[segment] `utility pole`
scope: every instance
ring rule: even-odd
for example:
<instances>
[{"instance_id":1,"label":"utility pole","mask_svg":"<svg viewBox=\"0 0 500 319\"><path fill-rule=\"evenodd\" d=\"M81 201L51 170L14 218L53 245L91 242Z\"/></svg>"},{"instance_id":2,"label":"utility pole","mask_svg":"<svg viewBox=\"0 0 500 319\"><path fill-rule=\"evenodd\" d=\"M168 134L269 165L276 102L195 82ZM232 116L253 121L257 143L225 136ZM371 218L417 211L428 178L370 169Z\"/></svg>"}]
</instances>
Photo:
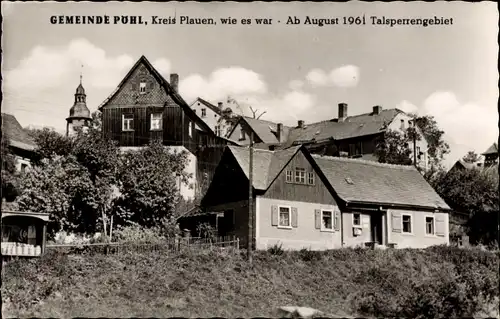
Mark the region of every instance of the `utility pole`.
<instances>
[{"instance_id":1,"label":"utility pole","mask_svg":"<svg viewBox=\"0 0 500 319\"><path fill-rule=\"evenodd\" d=\"M250 264L252 264L253 260L252 256L253 242L253 133L251 130L250 134L249 155L249 200L248 205L249 209L248 216L248 229L247 250L247 257Z\"/></svg>"}]
</instances>

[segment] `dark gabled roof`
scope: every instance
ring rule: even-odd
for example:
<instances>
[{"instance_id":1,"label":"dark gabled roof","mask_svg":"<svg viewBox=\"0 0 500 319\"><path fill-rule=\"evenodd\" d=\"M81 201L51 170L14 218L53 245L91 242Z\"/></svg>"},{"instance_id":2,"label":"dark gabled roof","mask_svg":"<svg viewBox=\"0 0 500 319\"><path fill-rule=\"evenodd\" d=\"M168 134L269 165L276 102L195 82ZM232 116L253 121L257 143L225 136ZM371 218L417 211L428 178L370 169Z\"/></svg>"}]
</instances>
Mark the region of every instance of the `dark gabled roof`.
<instances>
[{"instance_id":1,"label":"dark gabled roof","mask_svg":"<svg viewBox=\"0 0 500 319\"><path fill-rule=\"evenodd\" d=\"M15 117L12 115L4 113L1 113L2 121L2 135L4 135L8 138L10 146L25 150L32 151L36 148L36 143L22 127Z\"/></svg>"},{"instance_id":2,"label":"dark gabled roof","mask_svg":"<svg viewBox=\"0 0 500 319\"><path fill-rule=\"evenodd\" d=\"M236 123L231 131L228 135L229 137L233 133L240 121L246 122L248 126L252 129L254 133L263 143L268 144L275 144L280 143L276 136L277 128L277 123L269 121L251 118L245 116L241 116L237 123ZM283 135L286 137L289 133L290 127L284 126L283 124Z\"/></svg>"},{"instance_id":3,"label":"dark gabled roof","mask_svg":"<svg viewBox=\"0 0 500 319\"><path fill-rule=\"evenodd\" d=\"M449 210L450 208L428 183L417 169L412 166L395 165L378 163L364 160L335 157L312 155L312 157L338 196L344 201L348 203L386 205L413 207L420 207L430 209L442 209Z\"/></svg>"},{"instance_id":4,"label":"dark gabled roof","mask_svg":"<svg viewBox=\"0 0 500 319\"><path fill-rule=\"evenodd\" d=\"M258 149L254 149L253 156L253 184L255 189L262 190L266 190L272 183L286 165L297 152L301 148L297 146L286 150L278 151L273 151ZM228 150L232 153L247 178L249 178L249 147L240 147L228 146Z\"/></svg>"},{"instance_id":5,"label":"dark gabled roof","mask_svg":"<svg viewBox=\"0 0 500 319\"><path fill-rule=\"evenodd\" d=\"M199 97L190 105L192 105L197 102L199 102L203 104L204 105L209 108L216 113L221 116L222 115L222 111L219 107L212 104L205 100L200 97Z\"/></svg>"},{"instance_id":6,"label":"dark gabled roof","mask_svg":"<svg viewBox=\"0 0 500 319\"><path fill-rule=\"evenodd\" d=\"M122 80L117 87L110 95L98 108L100 110L116 95L132 74L135 69L142 63L146 66L160 84L165 90L168 95L181 107L188 117L196 123L202 129L215 135L212 129L200 118L196 114L189 106L185 101L172 87L164 78L152 65L147 59L144 54L134 65L127 74Z\"/></svg>"},{"instance_id":7,"label":"dark gabled roof","mask_svg":"<svg viewBox=\"0 0 500 319\"><path fill-rule=\"evenodd\" d=\"M387 127L393 120L397 114L402 113L400 109L383 110L378 114L369 113L348 117L343 121L331 120L308 124L301 128L297 127L291 129L287 139L288 144L296 143L314 140L319 141L325 140L331 138L338 140L381 133L386 131Z\"/></svg>"},{"instance_id":8,"label":"dark gabled roof","mask_svg":"<svg viewBox=\"0 0 500 319\"><path fill-rule=\"evenodd\" d=\"M498 145L497 143L493 143L484 153L481 154L484 155L498 154Z\"/></svg>"}]
</instances>

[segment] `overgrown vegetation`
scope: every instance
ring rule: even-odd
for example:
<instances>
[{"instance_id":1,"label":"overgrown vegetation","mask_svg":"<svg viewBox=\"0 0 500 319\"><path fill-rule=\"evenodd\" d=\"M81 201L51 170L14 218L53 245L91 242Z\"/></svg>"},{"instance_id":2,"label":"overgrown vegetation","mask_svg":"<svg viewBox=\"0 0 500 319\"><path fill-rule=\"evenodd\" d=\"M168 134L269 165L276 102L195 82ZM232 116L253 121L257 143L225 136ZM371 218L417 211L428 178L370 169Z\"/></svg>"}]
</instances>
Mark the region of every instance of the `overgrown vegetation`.
<instances>
[{"instance_id":1,"label":"overgrown vegetation","mask_svg":"<svg viewBox=\"0 0 500 319\"><path fill-rule=\"evenodd\" d=\"M279 255L264 251L255 252L253 267L245 261L245 252L237 254L220 251L187 251L178 255L159 253L133 253L104 256L100 254L87 256L50 254L38 260L17 261L7 265L3 281L2 292L4 316L17 317L211 317L276 317L277 307L290 305L314 307L330 315L369 317L405 317L418 318L487 316L496 315L483 310L488 305L494 305L498 297L498 268L499 254L477 249L461 249L450 247L435 247L424 250L384 250L344 249L322 252L305 250L292 252L284 251Z\"/></svg>"}]
</instances>

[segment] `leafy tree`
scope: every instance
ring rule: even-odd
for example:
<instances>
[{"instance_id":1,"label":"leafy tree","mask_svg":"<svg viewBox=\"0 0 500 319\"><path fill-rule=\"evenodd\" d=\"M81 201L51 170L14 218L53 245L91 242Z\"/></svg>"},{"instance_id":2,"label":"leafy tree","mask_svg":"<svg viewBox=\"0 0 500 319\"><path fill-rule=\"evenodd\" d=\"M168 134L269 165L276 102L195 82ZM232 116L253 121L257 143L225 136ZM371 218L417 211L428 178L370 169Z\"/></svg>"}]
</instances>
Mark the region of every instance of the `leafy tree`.
<instances>
[{"instance_id":1,"label":"leafy tree","mask_svg":"<svg viewBox=\"0 0 500 319\"><path fill-rule=\"evenodd\" d=\"M190 176L184 170L187 163L187 152L172 151L158 142L153 142L148 147L135 151L127 152L123 158L119 176L121 197L116 201L115 213L117 217L117 222L122 224L129 222L137 223L142 226L151 227L160 224L166 220L174 220L175 208L180 198L177 183L177 176L182 182L187 184Z\"/></svg>"},{"instance_id":2,"label":"leafy tree","mask_svg":"<svg viewBox=\"0 0 500 319\"><path fill-rule=\"evenodd\" d=\"M14 200L18 193L18 175L16 171L16 160L14 155L11 151L7 137L2 135L1 142L1 158L2 166L1 170L2 186L2 202L4 198L9 202Z\"/></svg>"},{"instance_id":3,"label":"leafy tree","mask_svg":"<svg viewBox=\"0 0 500 319\"><path fill-rule=\"evenodd\" d=\"M37 156L34 161L35 165L39 164L40 160L44 158L50 158L54 156L67 156L72 153L74 145L74 139L61 134L49 128L44 128L40 129L27 129L28 133L34 140L37 146L36 151Z\"/></svg>"},{"instance_id":4,"label":"leafy tree","mask_svg":"<svg viewBox=\"0 0 500 319\"><path fill-rule=\"evenodd\" d=\"M474 243L482 242L487 243L492 241L498 238L499 187L498 180L498 171L486 171L475 168L472 169L444 171L438 172L430 182L439 195L446 201L451 208L459 212L467 214L469 217L468 227L470 240Z\"/></svg>"},{"instance_id":5,"label":"leafy tree","mask_svg":"<svg viewBox=\"0 0 500 319\"><path fill-rule=\"evenodd\" d=\"M102 131L102 111L101 113L98 109L91 114L92 119L93 119L92 123L92 127L93 129L98 131Z\"/></svg>"},{"instance_id":6,"label":"leafy tree","mask_svg":"<svg viewBox=\"0 0 500 319\"><path fill-rule=\"evenodd\" d=\"M404 165L410 165L414 162L411 158L412 151L410 148L414 141L420 140L420 137L414 128L409 128L403 132L389 130L376 143L375 155L381 163L397 164Z\"/></svg>"},{"instance_id":7,"label":"leafy tree","mask_svg":"<svg viewBox=\"0 0 500 319\"><path fill-rule=\"evenodd\" d=\"M463 158L463 160L467 163L475 163L479 161L480 160L480 156L476 153L473 151L469 151Z\"/></svg>"},{"instance_id":8,"label":"leafy tree","mask_svg":"<svg viewBox=\"0 0 500 319\"><path fill-rule=\"evenodd\" d=\"M428 143L428 147L429 163L431 167L439 167L445 155L450 153L449 146L443 139L444 131L440 130L436 121L433 116L428 115L419 117L415 115L413 115L416 121L417 126L419 127L421 131L423 136Z\"/></svg>"}]
</instances>

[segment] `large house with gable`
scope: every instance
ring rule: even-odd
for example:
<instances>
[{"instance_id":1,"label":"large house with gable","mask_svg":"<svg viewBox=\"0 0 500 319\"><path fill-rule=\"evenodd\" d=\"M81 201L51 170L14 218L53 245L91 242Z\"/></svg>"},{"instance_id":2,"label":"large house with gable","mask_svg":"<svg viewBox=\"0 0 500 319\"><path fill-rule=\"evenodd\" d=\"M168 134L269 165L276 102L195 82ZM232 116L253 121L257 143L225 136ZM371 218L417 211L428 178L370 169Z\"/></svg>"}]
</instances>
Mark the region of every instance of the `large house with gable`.
<instances>
[{"instance_id":1,"label":"large house with gable","mask_svg":"<svg viewBox=\"0 0 500 319\"><path fill-rule=\"evenodd\" d=\"M253 173L252 178L253 198L249 199L249 149L245 147L228 146L217 169L213 180L201 204L205 209L204 221L211 221L221 236L237 236L243 246L247 245L249 209L249 200L253 202L252 207L254 248L265 249L277 244L286 249L298 249L307 248L318 250L362 246L378 246L405 248L422 248L442 244L449 244L449 207L427 182L417 169L412 166L385 164L359 159L325 156L310 153L305 146L297 146L275 151L256 149L253 154ZM191 222L193 226L200 217L193 216Z\"/></svg>"},{"instance_id":2,"label":"large house with gable","mask_svg":"<svg viewBox=\"0 0 500 319\"><path fill-rule=\"evenodd\" d=\"M215 134L212 128L208 125L196 114L179 94L178 89L179 78L177 74L170 74L170 83L155 69L145 56L141 56L117 87L98 108L102 113L102 129L104 134L117 141L124 151L132 150L145 146L154 140L158 140L172 149L189 151L189 163L186 171L193 175L189 185L183 185L179 182L181 195L186 198L193 198L209 184L225 146L237 144Z\"/></svg>"},{"instance_id":3,"label":"large house with gable","mask_svg":"<svg viewBox=\"0 0 500 319\"><path fill-rule=\"evenodd\" d=\"M348 105L341 102L338 106L338 117L315 123L306 123L302 120L298 121L297 126L291 127L278 123L248 118L242 118L236 124L228 138L243 144L249 144L248 134L253 132L255 146L271 150L290 147L296 145L305 145L311 153L317 154L335 156L345 155L352 158L360 158L373 161L379 160L374 155L377 143L387 131L392 130L401 132L414 125L412 117L399 109L384 109L380 106L374 106L371 112L352 116L348 116ZM408 146L411 151L411 159L416 158L416 164L426 170L429 161L426 141L423 137L415 142L415 148L412 142ZM413 156L413 149L417 156ZM417 131L422 135L417 126Z\"/></svg>"},{"instance_id":4,"label":"large house with gable","mask_svg":"<svg viewBox=\"0 0 500 319\"><path fill-rule=\"evenodd\" d=\"M17 171L24 171L31 166L31 162L35 155L36 145L35 141L21 125L13 115L5 113L1 113L2 121L2 139L5 139L11 152L15 157L16 163L15 163Z\"/></svg>"}]
</instances>

